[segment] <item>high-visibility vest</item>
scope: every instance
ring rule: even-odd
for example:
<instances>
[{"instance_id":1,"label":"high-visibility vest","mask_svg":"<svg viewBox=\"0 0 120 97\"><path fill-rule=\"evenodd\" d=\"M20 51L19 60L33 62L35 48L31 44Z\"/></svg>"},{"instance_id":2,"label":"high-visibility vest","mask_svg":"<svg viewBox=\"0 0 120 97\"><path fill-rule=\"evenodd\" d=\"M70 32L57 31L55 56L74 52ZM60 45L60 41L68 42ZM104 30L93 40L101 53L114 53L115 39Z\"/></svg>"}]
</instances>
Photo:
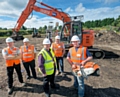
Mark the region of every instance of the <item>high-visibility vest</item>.
<instances>
[{"instance_id":1,"label":"high-visibility vest","mask_svg":"<svg viewBox=\"0 0 120 97\"><path fill-rule=\"evenodd\" d=\"M52 44L52 48L56 57L62 57L63 55L63 49L64 51L63 45L65 45L61 42L59 43L54 43Z\"/></svg>"},{"instance_id":2,"label":"high-visibility vest","mask_svg":"<svg viewBox=\"0 0 120 97\"><path fill-rule=\"evenodd\" d=\"M4 48L4 51L7 52L7 56L9 56L16 55L18 50L20 49L16 47L15 47L12 49L11 49L7 47L8 48ZM7 67L11 67L11 66L20 64L20 59L9 59L11 60L6 60L6 65Z\"/></svg>"},{"instance_id":3,"label":"high-visibility vest","mask_svg":"<svg viewBox=\"0 0 120 97\"><path fill-rule=\"evenodd\" d=\"M80 68L79 67L80 63L86 59L87 58L86 53L87 48L85 47L80 46L76 52L76 48L74 47L70 48L69 53L70 51L70 57L72 58L70 58L74 65L75 64L79 70Z\"/></svg>"},{"instance_id":4,"label":"high-visibility vest","mask_svg":"<svg viewBox=\"0 0 120 97\"><path fill-rule=\"evenodd\" d=\"M57 66L56 63L56 59L53 51L52 50L51 48L50 51L51 55L52 53L52 58L47 51L43 48L38 54L38 58L41 53L45 61L44 66L46 73L46 75L50 75L54 73L54 66L58 67Z\"/></svg>"},{"instance_id":5,"label":"high-visibility vest","mask_svg":"<svg viewBox=\"0 0 120 97\"><path fill-rule=\"evenodd\" d=\"M23 61L25 62L29 62L33 60L34 58L34 45L29 45L27 49L26 46L21 46L22 58Z\"/></svg>"}]
</instances>

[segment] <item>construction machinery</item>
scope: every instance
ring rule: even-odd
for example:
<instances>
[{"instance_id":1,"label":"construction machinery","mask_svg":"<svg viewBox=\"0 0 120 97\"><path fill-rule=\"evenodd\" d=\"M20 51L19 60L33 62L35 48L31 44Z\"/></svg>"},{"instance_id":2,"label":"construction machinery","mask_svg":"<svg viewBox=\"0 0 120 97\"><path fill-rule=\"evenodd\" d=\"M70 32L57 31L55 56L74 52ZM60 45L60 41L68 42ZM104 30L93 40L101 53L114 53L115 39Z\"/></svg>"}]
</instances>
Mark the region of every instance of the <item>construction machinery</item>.
<instances>
[{"instance_id":1,"label":"construction machinery","mask_svg":"<svg viewBox=\"0 0 120 97\"><path fill-rule=\"evenodd\" d=\"M100 67L97 63L93 62L90 62L90 61L84 64L86 65L82 66L81 64L74 64L74 69L72 70L75 76L83 76L86 80L88 76L91 75L96 76L100 76Z\"/></svg>"},{"instance_id":2,"label":"construction machinery","mask_svg":"<svg viewBox=\"0 0 120 97\"><path fill-rule=\"evenodd\" d=\"M18 20L16 25L13 31L15 32L17 39L21 39L17 37L19 37L18 33L17 33L30 14L31 14L33 10L37 12L39 12L45 14L49 16L60 20L63 21L63 26L60 33L60 39L63 43L64 41L66 51L66 55L67 53L69 48L73 46L72 45L70 41L72 36L74 35L78 35L81 41L81 44L86 47L87 47L89 51L90 51L94 58L103 58L105 56L104 52L100 49L97 48L93 48L94 40L94 31L92 30L83 30L82 27L82 23L81 21L83 17L83 15L78 16L74 16L72 17L68 15L68 14L64 12L59 8L60 9L55 8L43 3L44 2L38 2L35 0L29 0L29 1L25 9L22 13L19 19ZM43 8L39 7L39 6L35 4L38 3L40 4L45 7Z\"/></svg>"},{"instance_id":3,"label":"construction machinery","mask_svg":"<svg viewBox=\"0 0 120 97\"><path fill-rule=\"evenodd\" d=\"M38 29L34 28L33 27L32 37L34 38L35 37L40 38L41 36L38 31Z\"/></svg>"}]
</instances>

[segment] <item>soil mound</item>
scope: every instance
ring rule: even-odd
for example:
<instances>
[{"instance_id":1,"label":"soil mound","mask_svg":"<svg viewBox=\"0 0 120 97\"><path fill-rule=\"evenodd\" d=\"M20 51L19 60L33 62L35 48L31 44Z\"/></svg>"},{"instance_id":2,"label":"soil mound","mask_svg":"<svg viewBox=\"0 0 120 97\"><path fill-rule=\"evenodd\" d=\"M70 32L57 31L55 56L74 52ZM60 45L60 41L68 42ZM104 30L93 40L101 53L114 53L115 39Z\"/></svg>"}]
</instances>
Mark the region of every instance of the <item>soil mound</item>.
<instances>
[{"instance_id":1,"label":"soil mound","mask_svg":"<svg viewBox=\"0 0 120 97\"><path fill-rule=\"evenodd\" d=\"M103 43L101 44L106 43L119 43L120 41L120 35L119 35L113 31L106 31L102 32L98 31L100 32L95 33L95 42L99 43Z\"/></svg>"}]
</instances>

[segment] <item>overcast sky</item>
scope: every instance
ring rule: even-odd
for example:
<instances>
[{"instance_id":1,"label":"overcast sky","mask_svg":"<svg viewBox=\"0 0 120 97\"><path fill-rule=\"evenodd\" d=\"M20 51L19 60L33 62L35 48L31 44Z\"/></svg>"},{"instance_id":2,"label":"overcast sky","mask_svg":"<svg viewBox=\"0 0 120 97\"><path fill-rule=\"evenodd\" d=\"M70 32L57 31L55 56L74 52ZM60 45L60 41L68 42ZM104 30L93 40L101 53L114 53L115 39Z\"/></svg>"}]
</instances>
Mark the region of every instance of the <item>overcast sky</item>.
<instances>
[{"instance_id":1,"label":"overcast sky","mask_svg":"<svg viewBox=\"0 0 120 97\"><path fill-rule=\"evenodd\" d=\"M35 5L39 6L40 7L44 7L38 3L42 1L42 2L55 8L60 8L65 12L69 14L70 16L83 15L84 15L84 17L83 21L94 20L108 18L117 18L120 14L120 0L38 0ZM25 8L26 7L29 0L0 0L0 27L5 28L14 28L22 12ZM48 16L44 14L33 11L33 15L30 15L29 18L30 19L27 19L23 25L29 28L34 27L39 28L41 26L43 27L45 25L55 25L56 22L59 22L61 24L63 23L59 20ZM49 23L52 22L54 23ZM32 16L32 18L30 17Z\"/></svg>"}]
</instances>

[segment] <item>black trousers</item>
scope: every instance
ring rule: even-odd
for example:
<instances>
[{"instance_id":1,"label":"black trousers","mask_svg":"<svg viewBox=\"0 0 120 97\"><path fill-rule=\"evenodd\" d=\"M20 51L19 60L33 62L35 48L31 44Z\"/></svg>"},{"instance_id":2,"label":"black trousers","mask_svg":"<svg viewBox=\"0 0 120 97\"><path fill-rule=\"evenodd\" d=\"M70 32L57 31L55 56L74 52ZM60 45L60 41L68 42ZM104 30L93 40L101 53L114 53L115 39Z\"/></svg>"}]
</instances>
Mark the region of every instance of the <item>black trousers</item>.
<instances>
[{"instance_id":1,"label":"black trousers","mask_svg":"<svg viewBox=\"0 0 120 97\"><path fill-rule=\"evenodd\" d=\"M31 76L30 72L30 68L32 73L32 74L35 79L36 77L35 64L35 60L33 60L29 62L23 62L23 64L28 76L30 77Z\"/></svg>"},{"instance_id":2,"label":"black trousers","mask_svg":"<svg viewBox=\"0 0 120 97\"><path fill-rule=\"evenodd\" d=\"M56 57L57 67L58 71L63 72L64 72L64 68L63 57Z\"/></svg>"},{"instance_id":3,"label":"black trousers","mask_svg":"<svg viewBox=\"0 0 120 97\"><path fill-rule=\"evenodd\" d=\"M13 84L13 76L14 68L16 70L18 77L19 82L22 83L23 83L23 77L22 76L20 64L17 65L13 64L15 65L11 67L7 67L7 71L8 81L8 87L11 88L12 88Z\"/></svg>"},{"instance_id":4,"label":"black trousers","mask_svg":"<svg viewBox=\"0 0 120 97\"><path fill-rule=\"evenodd\" d=\"M56 69L54 67L54 73L52 75L48 75L43 78L43 88L45 93L49 93L49 84L50 82L50 86L54 88L55 86L55 82L54 81L55 77L55 73Z\"/></svg>"}]
</instances>

